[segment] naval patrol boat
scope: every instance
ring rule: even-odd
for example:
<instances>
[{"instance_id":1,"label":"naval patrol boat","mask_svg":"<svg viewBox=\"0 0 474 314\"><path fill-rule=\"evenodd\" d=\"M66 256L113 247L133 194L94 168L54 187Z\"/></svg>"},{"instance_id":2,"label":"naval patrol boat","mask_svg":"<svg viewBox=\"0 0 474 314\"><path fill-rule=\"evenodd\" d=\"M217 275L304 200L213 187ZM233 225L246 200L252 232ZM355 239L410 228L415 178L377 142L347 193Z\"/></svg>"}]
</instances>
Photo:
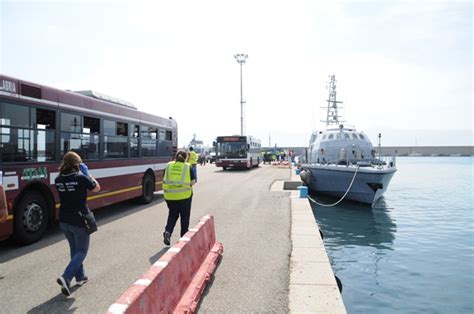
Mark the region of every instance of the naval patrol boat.
<instances>
[{"instance_id":1,"label":"naval patrol boat","mask_svg":"<svg viewBox=\"0 0 474 314\"><path fill-rule=\"evenodd\" d=\"M333 206L345 199L372 205L382 196L387 189L390 181L397 170L395 156L381 156L380 141L381 135L379 135L378 153L365 132L357 131L355 127L344 124L341 118L340 112L342 102L336 100L336 82L335 75L331 75L328 85L329 95L327 102L327 108L326 126L325 130L312 132L306 158L306 163L301 164L301 178L311 191L332 196L338 199L334 204L318 204L324 206Z\"/></svg>"}]
</instances>

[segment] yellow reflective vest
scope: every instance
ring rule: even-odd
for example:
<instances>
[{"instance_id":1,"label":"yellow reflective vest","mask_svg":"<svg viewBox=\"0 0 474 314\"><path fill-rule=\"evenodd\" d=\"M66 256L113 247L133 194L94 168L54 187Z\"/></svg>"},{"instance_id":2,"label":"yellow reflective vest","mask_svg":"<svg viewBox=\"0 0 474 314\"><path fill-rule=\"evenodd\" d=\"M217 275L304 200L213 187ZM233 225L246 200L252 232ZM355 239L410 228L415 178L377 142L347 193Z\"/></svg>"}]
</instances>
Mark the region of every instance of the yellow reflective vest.
<instances>
[{"instance_id":1,"label":"yellow reflective vest","mask_svg":"<svg viewBox=\"0 0 474 314\"><path fill-rule=\"evenodd\" d=\"M190 165L187 163L172 161L167 164L165 171L165 175L163 179L163 184L164 196L165 200L181 200L186 199L191 197L192 193L191 179L190 170Z\"/></svg>"},{"instance_id":2,"label":"yellow reflective vest","mask_svg":"<svg viewBox=\"0 0 474 314\"><path fill-rule=\"evenodd\" d=\"M189 163L192 165L196 165L198 160L198 156L196 152L192 151L190 151L189 156Z\"/></svg>"}]
</instances>

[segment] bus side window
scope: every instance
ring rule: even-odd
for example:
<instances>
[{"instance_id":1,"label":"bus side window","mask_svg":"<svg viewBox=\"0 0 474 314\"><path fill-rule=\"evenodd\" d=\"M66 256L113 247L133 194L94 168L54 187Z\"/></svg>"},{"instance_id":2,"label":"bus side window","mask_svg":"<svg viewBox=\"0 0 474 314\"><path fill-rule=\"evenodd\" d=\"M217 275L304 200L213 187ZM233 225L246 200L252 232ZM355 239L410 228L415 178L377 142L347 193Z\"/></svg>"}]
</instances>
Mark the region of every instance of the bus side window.
<instances>
[{"instance_id":1,"label":"bus side window","mask_svg":"<svg viewBox=\"0 0 474 314\"><path fill-rule=\"evenodd\" d=\"M55 130L56 128L56 112L51 110L47 110L38 108L32 110L32 116L35 116L35 127L38 129Z\"/></svg>"},{"instance_id":2,"label":"bus side window","mask_svg":"<svg viewBox=\"0 0 474 314\"><path fill-rule=\"evenodd\" d=\"M139 157L139 145L138 140L139 142L140 129L139 125L132 125L131 129L130 144L130 157Z\"/></svg>"},{"instance_id":3,"label":"bus side window","mask_svg":"<svg viewBox=\"0 0 474 314\"><path fill-rule=\"evenodd\" d=\"M172 136L172 132L170 131L160 129L159 132L158 152L158 156L162 157L170 157L172 154L172 141L171 143Z\"/></svg>"},{"instance_id":4,"label":"bus side window","mask_svg":"<svg viewBox=\"0 0 474 314\"><path fill-rule=\"evenodd\" d=\"M61 112L60 115L60 127L61 133L60 138L60 151L63 156L67 151L73 150L78 153L82 157L80 158L84 157L81 150L81 140L82 122L82 118L80 115Z\"/></svg>"},{"instance_id":5,"label":"bus side window","mask_svg":"<svg viewBox=\"0 0 474 314\"><path fill-rule=\"evenodd\" d=\"M128 123L119 122L108 120L104 120L104 158L128 158Z\"/></svg>"},{"instance_id":6,"label":"bus side window","mask_svg":"<svg viewBox=\"0 0 474 314\"><path fill-rule=\"evenodd\" d=\"M121 122L117 122L117 136L128 136L128 124L126 123Z\"/></svg>"},{"instance_id":7,"label":"bus side window","mask_svg":"<svg viewBox=\"0 0 474 314\"><path fill-rule=\"evenodd\" d=\"M77 132L77 133L81 132L81 116L79 115L66 113L62 112L64 113L61 113L61 131L70 132Z\"/></svg>"},{"instance_id":8,"label":"bus side window","mask_svg":"<svg viewBox=\"0 0 474 314\"><path fill-rule=\"evenodd\" d=\"M56 118L56 112L51 110L47 110L38 108L32 108L31 112L34 125L37 130L37 135L35 151L35 155L38 162L42 162L55 160L56 150L55 140Z\"/></svg>"},{"instance_id":9,"label":"bus side window","mask_svg":"<svg viewBox=\"0 0 474 314\"><path fill-rule=\"evenodd\" d=\"M29 161L33 152L30 152L30 140L32 140L33 133L29 131L30 125L30 119L29 108L25 106L16 105L8 103L1 103L0 106L0 153L1 153L3 162L18 162Z\"/></svg>"},{"instance_id":10,"label":"bus side window","mask_svg":"<svg viewBox=\"0 0 474 314\"><path fill-rule=\"evenodd\" d=\"M141 151L141 156L144 157L153 157L157 156L157 128L149 126L141 126L141 139L140 143Z\"/></svg>"},{"instance_id":11,"label":"bus side window","mask_svg":"<svg viewBox=\"0 0 474 314\"><path fill-rule=\"evenodd\" d=\"M83 126L81 138L81 147L84 159L87 160L95 159L99 159L100 125L100 119L91 117L84 116L83 121Z\"/></svg>"}]
</instances>

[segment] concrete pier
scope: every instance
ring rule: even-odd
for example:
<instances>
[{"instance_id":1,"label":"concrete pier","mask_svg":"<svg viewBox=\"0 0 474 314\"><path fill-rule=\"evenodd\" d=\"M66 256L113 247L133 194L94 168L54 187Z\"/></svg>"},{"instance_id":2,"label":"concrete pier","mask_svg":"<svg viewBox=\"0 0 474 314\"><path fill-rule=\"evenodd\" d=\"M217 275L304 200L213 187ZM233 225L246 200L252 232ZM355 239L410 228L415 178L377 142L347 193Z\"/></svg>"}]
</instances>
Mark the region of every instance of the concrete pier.
<instances>
[{"instance_id":1,"label":"concrete pier","mask_svg":"<svg viewBox=\"0 0 474 314\"><path fill-rule=\"evenodd\" d=\"M291 169L291 181L282 182L278 181L273 184L271 190L276 191L281 191L284 187L291 188L290 192L291 210L291 236L292 248L290 262L289 305L289 312L294 313L346 313L345 307L321 237L319 232L319 228L313 214L311 207L307 198L300 198L300 192L294 188L300 180L293 169Z\"/></svg>"}]
</instances>

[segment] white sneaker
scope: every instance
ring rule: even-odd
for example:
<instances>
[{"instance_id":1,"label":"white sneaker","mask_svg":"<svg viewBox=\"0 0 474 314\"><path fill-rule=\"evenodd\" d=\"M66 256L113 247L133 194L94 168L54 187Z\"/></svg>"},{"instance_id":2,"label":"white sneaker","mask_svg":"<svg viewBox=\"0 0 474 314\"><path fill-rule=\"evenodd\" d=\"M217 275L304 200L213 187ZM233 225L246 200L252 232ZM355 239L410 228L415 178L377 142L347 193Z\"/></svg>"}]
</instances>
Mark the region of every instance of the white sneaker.
<instances>
[{"instance_id":1,"label":"white sneaker","mask_svg":"<svg viewBox=\"0 0 474 314\"><path fill-rule=\"evenodd\" d=\"M76 285L81 286L88 282L88 277L86 277L88 276L84 277L84 279L77 281L76 280Z\"/></svg>"},{"instance_id":2,"label":"white sneaker","mask_svg":"<svg viewBox=\"0 0 474 314\"><path fill-rule=\"evenodd\" d=\"M69 296L71 295L71 293L70 289L69 284L66 279L62 276L61 276L57 278L57 283L62 287L61 291L64 295Z\"/></svg>"}]
</instances>

